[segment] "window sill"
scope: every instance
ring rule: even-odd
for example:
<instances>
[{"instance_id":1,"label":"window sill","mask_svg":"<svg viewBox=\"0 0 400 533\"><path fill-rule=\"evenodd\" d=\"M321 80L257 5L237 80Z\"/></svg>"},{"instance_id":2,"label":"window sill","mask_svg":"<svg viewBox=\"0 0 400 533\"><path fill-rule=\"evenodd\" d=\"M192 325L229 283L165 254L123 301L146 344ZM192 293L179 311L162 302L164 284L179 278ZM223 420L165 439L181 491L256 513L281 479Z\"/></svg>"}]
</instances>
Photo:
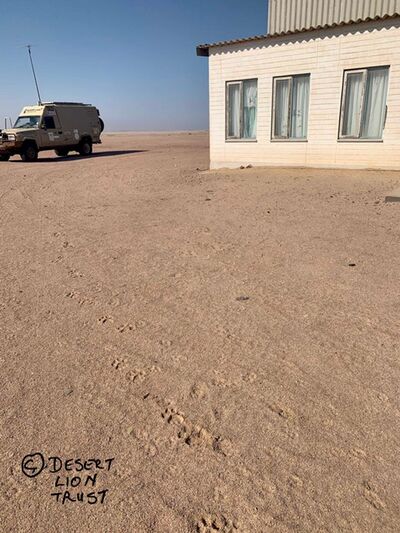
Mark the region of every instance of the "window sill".
<instances>
[{"instance_id":1,"label":"window sill","mask_svg":"<svg viewBox=\"0 0 400 533\"><path fill-rule=\"evenodd\" d=\"M308 139L294 139L296 138L289 139L285 139L271 138L269 142L286 143L308 143Z\"/></svg>"},{"instance_id":2,"label":"window sill","mask_svg":"<svg viewBox=\"0 0 400 533\"><path fill-rule=\"evenodd\" d=\"M225 142L228 143L256 143L258 142L257 139L225 139Z\"/></svg>"},{"instance_id":3,"label":"window sill","mask_svg":"<svg viewBox=\"0 0 400 533\"><path fill-rule=\"evenodd\" d=\"M382 139L366 139L348 138L339 138L338 137L337 142L342 143L382 143L385 141Z\"/></svg>"}]
</instances>

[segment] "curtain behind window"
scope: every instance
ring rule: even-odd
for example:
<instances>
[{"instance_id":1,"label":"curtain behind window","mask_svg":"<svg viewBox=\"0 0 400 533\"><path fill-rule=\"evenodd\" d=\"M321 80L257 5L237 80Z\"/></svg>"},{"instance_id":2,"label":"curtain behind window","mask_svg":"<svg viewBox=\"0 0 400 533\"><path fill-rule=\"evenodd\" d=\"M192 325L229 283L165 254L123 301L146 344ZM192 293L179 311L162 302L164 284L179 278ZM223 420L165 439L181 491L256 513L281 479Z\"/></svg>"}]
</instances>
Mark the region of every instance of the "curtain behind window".
<instances>
[{"instance_id":1,"label":"curtain behind window","mask_svg":"<svg viewBox=\"0 0 400 533\"><path fill-rule=\"evenodd\" d=\"M299 139L307 139L307 134L308 125L309 103L310 79L309 76L297 76L293 78L292 94L290 138Z\"/></svg>"},{"instance_id":2,"label":"curtain behind window","mask_svg":"<svg viewBox=\"0 0 400 533\"><path fill-rule=\"evenodd\" d=\"M364 74L363 72L347 73L346 93L345 98L342 129L342 135L359 138L363 96Z\"/></svg>"},{"instance_id":3,"label":"curtain behind window","mask_svg":"<svg viewBox=\"0 0 400 533\"><path fill-rule=\"evenodd\" d=\"M289 133L288 128L289 103L290 83L290 79L282 79L280 80L276 80L275 85L275 106L274 129L274 136L278 138L287 138Z\"/></svg>"},{"instance_id":4,"label":"curtain behind window","mask_svg":"<svg viewBox=\"0 0 400 533\"><path fill-rule=\"evenodd\" d=\"M362 127L361 136L362 138L373 139L382 139L386 112L386 106L388 87L388 68L382 68L380 69L374 69L369 71L368 74L365 98L365 116Z\"/></svg>"},{"instance_id":5,"label":"curtain behind window","mask_svg":"<svg viewBox=\"0 0 400 533\"><path fill-rule=\"evenodd\" d=\"M250 139L256 139L257 119L257 80L247 80L243 82L243 111L244 115L243 138Z\"/></svg>"},{"instance_id":6,"label":"curtain behind window","mask_svg":"<svg viewBox=\"0 0 400 533\"><path fill-rule=\"evenodd\" d=\"M228 137L235 138L240 138L240 88L240 84L229 84L228 87Z\"/></svg>"}]
</instances>

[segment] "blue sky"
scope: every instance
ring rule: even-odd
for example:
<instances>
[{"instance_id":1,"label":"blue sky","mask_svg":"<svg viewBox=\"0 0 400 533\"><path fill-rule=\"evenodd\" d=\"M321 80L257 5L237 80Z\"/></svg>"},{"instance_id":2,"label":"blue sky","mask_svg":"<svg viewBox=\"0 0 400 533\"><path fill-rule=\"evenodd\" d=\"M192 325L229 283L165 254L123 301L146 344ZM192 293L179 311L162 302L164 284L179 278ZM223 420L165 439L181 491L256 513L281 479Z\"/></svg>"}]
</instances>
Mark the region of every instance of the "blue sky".
<instances>
[{"instance_id":1,"label":"blue sky","mask_svg":"<svg viewBox=\"0 0 400 533\"><path fill-rule=\"evenodd\" d=\"M208 59L196 56L195 46L202 43L266 33L267 0L77 0L14 0L0 3L0 30L2 51L0 57L0 124L4 125L4 116L10 116L15 119L23 105L35 103L37 99L25 45L31 43L43 100L66 100L93 103L99 107L109 131L130 130L138 131L204 129L208 128Z\"/></svg>"}]
</instances>

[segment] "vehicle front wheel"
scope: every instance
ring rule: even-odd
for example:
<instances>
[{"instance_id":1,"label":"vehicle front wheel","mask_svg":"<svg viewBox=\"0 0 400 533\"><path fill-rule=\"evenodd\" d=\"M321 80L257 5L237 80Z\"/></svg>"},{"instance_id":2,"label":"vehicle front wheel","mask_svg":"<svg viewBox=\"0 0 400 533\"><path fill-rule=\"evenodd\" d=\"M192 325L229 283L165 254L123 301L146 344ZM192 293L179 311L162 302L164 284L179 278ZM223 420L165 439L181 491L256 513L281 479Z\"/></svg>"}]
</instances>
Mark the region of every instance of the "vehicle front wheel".
<instances>
[{"instance_id":1,"label":"vehicle front wheel","mask_svg":"<svg viewBox=\"0 0 400 533\"><path fill-rule=\"evenodd\" d=\"M81 156L87 156L91 155L93 150L92 148L92 144L90 140L84 140L79 144L78 151Z\"/></svg>"},{"instance_id":2,"label":"vehicle front wheel","mask_svg":"<svg viewBox=\"0 0 400 533\"><path fill-rule=\"evenodd\" d=\"M5 154L1 154L3 155L0 155L0 161L8 161L10 159L10 155Z\"/></svg>"},{"instance_id":3,"label":"vehicle front wheel","mask_svg":"<svg viewBox=\"0 0 400 533\"><path fill-rule=\"evenodd\" d=\"M37 160L38 156L38 151L37 147L33 144L27 144L23 149L22 153L21 154L21 159L25 162L33 162Z\"/></svg>"},{"instance_id":4,"label":"vehicle front wheel","mask_svg":"<svg viewBox=\"0 0 400 533\"><path fill-rule=\"evenodd\" d=\"M60 157L64 157L68 156L69 152L68 150L62 149L57 149L59 150L55 150L56 155Z\"/></svg>"}]
</instances>

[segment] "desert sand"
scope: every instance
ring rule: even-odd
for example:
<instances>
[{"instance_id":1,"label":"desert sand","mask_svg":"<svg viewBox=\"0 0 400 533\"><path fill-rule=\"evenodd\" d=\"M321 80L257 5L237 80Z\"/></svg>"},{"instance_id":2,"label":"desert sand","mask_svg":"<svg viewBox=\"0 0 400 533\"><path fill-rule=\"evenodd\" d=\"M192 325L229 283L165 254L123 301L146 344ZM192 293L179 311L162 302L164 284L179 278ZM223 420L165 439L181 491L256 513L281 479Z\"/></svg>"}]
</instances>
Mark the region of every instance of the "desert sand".
<instances>
[{"instance_id":1,"label":"desert sand","mask_svg":"<svg viewBox=\"0 0 400 533\"><path fill-rule=\"evenodd\" d=\"M388 172L287 169L255 169L208 172L208 144L206 133L155 135L107 134L92 158L58 158L45 152L35 164L24 164L17 157L0 165L1 281L1 350L0 531L11 532L255 533L262 532L398 532L400 521L399 204L384 204L385 195L400 184L400 173Z\"/></svg>"}]
</instances>

